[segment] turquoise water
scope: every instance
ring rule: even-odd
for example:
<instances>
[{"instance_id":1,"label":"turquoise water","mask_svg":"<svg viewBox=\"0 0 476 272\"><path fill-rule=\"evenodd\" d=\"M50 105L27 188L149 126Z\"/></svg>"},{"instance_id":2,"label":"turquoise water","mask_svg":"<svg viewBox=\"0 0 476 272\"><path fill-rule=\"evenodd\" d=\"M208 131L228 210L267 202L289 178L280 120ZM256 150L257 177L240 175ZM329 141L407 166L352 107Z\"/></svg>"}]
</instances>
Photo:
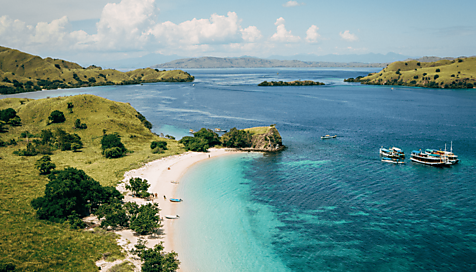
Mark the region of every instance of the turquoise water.
<instances>
[{"instance_id":1,"label":"turquoise water","mask_svg":"<svg viewBox=\"0 0 476 272\"><path fill-rule=\"evenodd\" d=\"M345 78L365 75L379 69L204 69L187 71L196 77L194 84L161 83L132 86L113 86L41 92L15 95L34 98L89 93L117 101L128 102L152 122L154 132L173 135L179 138L188 134L189 129L197 130L202 127L230 129L276 124L288 148L283 153L262 155L246 154L213 159L197 165L186 175L180 185L180 195L185 201L179 204L181 218L177 222L181 235L178 239L185 250L179 257L191 271L476 271L476 166L476 90L427 89L392 86L369 86L341 82ZM408 156L412 150L429 148L442 149L451 142L462 163L448 168L435 168L406 161L404 165L381 163L378 148L396 146L402 148ZM292 80L297 79L322 81L326 86L300 87L256 87L261 81ZM338 138L324 141L319 137L326 134L337 134Z\"/></svg>"},{"instance_id":2,"label":"turquoise water","mask_svg":"<svg viewBox=\"0 0 476 272\"><path fill-rule=\"evenodd\" d=\"M174 223L178 233L174 239L181 251L181 257L186 271L270 271L271 266L276 271L287 271L286 266L268 245L272 244L273 237L278 232L274 228L280 224L270 206L250 201L250 181L245 178L245 172L249 162L262 156L258 154L248 154L244 155L232 155L211 159L196 165L182 178L177 195L186 200L178 205L178 212L182 218Z\"/></svg>"}]
</instances>

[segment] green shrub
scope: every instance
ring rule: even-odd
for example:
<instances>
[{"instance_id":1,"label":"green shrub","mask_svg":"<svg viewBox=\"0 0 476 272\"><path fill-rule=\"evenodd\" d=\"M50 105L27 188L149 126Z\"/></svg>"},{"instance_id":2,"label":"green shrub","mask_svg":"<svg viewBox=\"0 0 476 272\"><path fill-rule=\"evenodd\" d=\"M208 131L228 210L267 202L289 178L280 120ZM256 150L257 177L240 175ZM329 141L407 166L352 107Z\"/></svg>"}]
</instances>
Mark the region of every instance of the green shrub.
<instances>
[{"instance_id":1,"label":"green shrub","mask_svg":"<svg viewBox=\"0 0 476 272\"><path fill-rule=\"evenodd\" d=\"M46 175L51 173L56 167L56 165L55 164L51 162L51 157L46 155L36 161L35 166L39 171L40 173L40 175Z\"/></svg>"},{"instance_id":2,"label":"green shrub","mask_svg":"<svg viewBox=\"0 0 476 272\"><path fill-rule=\"evenodd\" d=\"M52 112L48 118L50 124L53 123L63 123L66 119L64 115L61 111L56 110Z\"/></svg>"},{"instance_id":3,"label":"green shrub","mask_svg":"<svg viewBox=\"0 0 476 272\"><path fill-rule=\"evenodd\" d=\"M101 147L106 158L117 158L122 156L127 150L121 141L119 134L115 133L111 134L107 134L103 135L101 142Z\"/></svg>"},{"instance_id":4,"label":"green shrub","mask_svg":"<svg viewBox=\"0 0 476 272\"><path fill-rule=\"evenodd\" d=\"M122 157L123 153L121 149L122 148L117 147L113 147L108 149L107 149L103 152L105 157L108 158L117 158Z\"/></svg>"},{"instance_id":5,"label":"green shrub","mask_svg":"<svg viewBox=\"0 0 476 272\"><path fill-rule=\"evenodd\" d=\"M436 70L437 73L441 71L440 70L438 67Z\"/></svg>"},{"instance_id":6,"label":"green shrub","mask_svg":"<svg viewBox=\"0 0 476 272\"><path fill-rule=\"evenodd\" d=\"M439 75L435 75L434 78L435 81L438 77L439 79Z\"/></svg>"},{"instance_id":7,"label":"green shrub","mask_svg":"<svg viewBox=\"0 0 476 272\"><path fill-rule=\"evenodd\" d=\"M153 141L150 146L151 149L156 149L157 147L163 149L163 150L167 150L167 142L163 141Z\"/></svg>"}]
</instances>

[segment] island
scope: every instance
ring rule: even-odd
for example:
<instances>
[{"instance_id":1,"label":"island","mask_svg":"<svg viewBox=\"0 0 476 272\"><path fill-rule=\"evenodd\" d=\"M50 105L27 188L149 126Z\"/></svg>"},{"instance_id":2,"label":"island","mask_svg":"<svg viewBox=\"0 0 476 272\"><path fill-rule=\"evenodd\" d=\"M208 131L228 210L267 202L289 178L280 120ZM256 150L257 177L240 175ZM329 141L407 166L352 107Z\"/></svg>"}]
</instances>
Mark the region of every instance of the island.
<instances>
[{"instance_id":1,"label":"island","mask_svg":"<svg viewBox=\"0 0 476 272\"><path fill-rule=\"evenodd\" d=\"M393 62L379 72L375 73L371 73L366 76L360 76L356 78L345 79L344 82L358 82L362 84L375 85L396 85L435 88L449 88L453 89L468 88L476 88L476 57L470 57L468 58L459 58L452 60L441 60L433 62L424 62L413 60Z\"/></svg>"},{"instance_id":2,"label":"island","mask_svg":"<svg viewBox=\"0 0 476 272\"><path fill-rule=\"evenodd\" d=\"M82 271L113 270L128 266L131 270L165 261L170 269L179 266L178 256L171 240L173 231L163 217L167 214L173 214L174 205L161 195L173 196L179 179L188 168L200 161L237 152L275 152L284 150L282 139L275 125L240 129L233 128L221 136L210 129L202 128L191 137L185 137L178 141L169 135L161 137L151 132L152 124L128 103L116 102L93 95L77 95L73 96L40 99L16 98L5 98L0 100L0 173L2 220L0 220L1 238L7 242L0 250L2 254L1 268L20 271L37 270L51 270L60 271L80 267ZM166 233L158 238L156 233Z\"/></svg>"},{"instance_id":3,"label":"island","mask_svg":"<svg viewBox=\"0 0 476 272\"><path fill-rule=\"evenodd\" d=\"M264 81L257 85L259 86L308 86L321 85L325 85L324 83L315 81L307 80L302 81L300 80L297 80L288 82L278 81L269 81L271 82L265 81Z\"/></svg>"},{"instance_id":4,"label":"island","mask_svg":"<svg viewBox=\"0 0 476 272\"><path fill-rule=\"evenodd\" d=\"M191 82L195 79L190 74L180 70L163 70L147 68L124 72L119 71L112 69L103 69L94 65L84 68L75 63L59 59L43 58L9 48L0 46L0 94L8 94L37 91L48 89L73 88L95 86L136 84L160 82Z\"/></svg>"}]
</instances>

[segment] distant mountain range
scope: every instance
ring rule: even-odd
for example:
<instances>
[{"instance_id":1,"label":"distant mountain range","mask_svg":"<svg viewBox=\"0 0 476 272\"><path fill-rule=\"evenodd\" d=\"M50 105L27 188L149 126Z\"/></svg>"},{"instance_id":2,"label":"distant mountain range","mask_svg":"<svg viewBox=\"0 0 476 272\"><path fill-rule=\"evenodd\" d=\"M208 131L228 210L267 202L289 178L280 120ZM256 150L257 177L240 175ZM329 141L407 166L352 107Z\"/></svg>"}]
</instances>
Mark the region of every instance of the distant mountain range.
<instances>
[{"instance_id":1,"label":"distant mountain range","mask_svg":"<svg viewBox=\"0 0 476 272\"><path fill-rule=\"evenodd\" d=\"M352 62L348 63L332 62L317 62L311 61L289 60L263 59L251 57L229 58L207 57L201 57L199 58L193 58L181 59L153 66L151 68L220 68L257 68L280 67L325 67L383 67L387 65L387 63L362 63Z\"/></svg>"},{"instance_id":2,"label":"distant mountain range","mask_svg":"<svg viewBox=\"0 0 476 272\"><path fill-rule=\"evenodd\" d=\"M265 58L260 58L248 56L226 58L212 57L187 58L177 55L164 55L157 53L148 54L138 58L131 58L109 61L103 61L95 64L106 68L125 69L133 69L146 67L159 68L248 68L271 67L383 67L392 62L413 59L423 62L431 62L443 59L453 60L455 58L423 57L419 59L391 52L386 54L376 54L372 53L359 55L355 54L343 55L336 55L334 54L319 56L311 54L301 54L290 56L283 56L275 55Z\"/></svg>"}]
</instances>

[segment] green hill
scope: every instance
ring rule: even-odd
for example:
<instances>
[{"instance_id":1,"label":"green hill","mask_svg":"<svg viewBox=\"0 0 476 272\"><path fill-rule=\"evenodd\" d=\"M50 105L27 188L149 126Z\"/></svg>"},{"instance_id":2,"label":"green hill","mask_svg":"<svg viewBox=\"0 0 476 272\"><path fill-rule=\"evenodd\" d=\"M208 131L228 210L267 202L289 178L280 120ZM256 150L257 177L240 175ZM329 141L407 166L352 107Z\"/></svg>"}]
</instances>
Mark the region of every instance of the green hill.
<instances>
[{"instance_id":1,"label":"green hill","mask_svg":"<svg viewBox=\"0 0 476 272\"><path fill-rule=\"evenodd\" d=\"M476 56L469 58L461 58L453 60L442 60L434 62L421 62L414 60L394 62L390 64L380 72L371 74L367 76L354 79L346 79L345 82L361 82L362 84L383 85L399 85L438 88L474 88L476 85Z\"/></svg>"},{"instance_id":2,"label":"green hill","mask_svg":"<svg viewBox=\"0 0 476 272\"><path fill-rule=\"evenodd\" d=\"M125 171L140 167L143 163L167 156L184 152L184 150L177 141L161 138L151 132L146 126L150 127L142 116L128 104L115 102L92 95L79 95L77 96L63 97L35 100L30 99L8 98L0 100L0 111L12 107L21 119L22 126L6 126L8 131L0 134L0 141L9 142L14 139L17 145L0 146L0 185L2 189L0 194L1 228L0 265L10 263L15 265L18 271L97 271L95 261L108 254L110 259L123 257L120 247L116 244L114 235L103 231L94 232L70 229L69 224L58 224L36 219L36 213L30 205L30 201L44 194L47 177L39 175L33 164L43 155L31 156L19 156L12 153L17 150L26 148L27 142L35 142L42 130L49 129L53 131L59 127L69 133L79 134L84 145L80 152L54 150L51 159L59 170L68 166L84 170L86 174L104 185L114 185L121 180ZM106 159L102 154L100 143L104 130L109 134L117 132L128 151L125 157L114 159ZM54 109L63 112L67 120L63 123L47 125L48 117ZM153 154L150 148L151 141L167 141L168 150L161 154ZM76 119L87 125L87 129L76 129L74 124ZM73 106L69 112L68 103ZM22 134L30 136L22 139Z\"/></svg>"},{"instance_id":3,"label":"green hill","mask_svg":"<svg viewBox=\"0 0 476 272\"><path fill-rule=\"evenodd\" d=\"M193 76L181 70L160 71L156 69L147 68L124 72L111 69L104 70L100 67L92 66L84 68L77 64L59 59L43 58L5 47L0 46L0 94L6 94L35 91L45 89L70 88L93 86L133 84L157 82L190 82L194 80Z\"/></svg>"}]
</instances>

